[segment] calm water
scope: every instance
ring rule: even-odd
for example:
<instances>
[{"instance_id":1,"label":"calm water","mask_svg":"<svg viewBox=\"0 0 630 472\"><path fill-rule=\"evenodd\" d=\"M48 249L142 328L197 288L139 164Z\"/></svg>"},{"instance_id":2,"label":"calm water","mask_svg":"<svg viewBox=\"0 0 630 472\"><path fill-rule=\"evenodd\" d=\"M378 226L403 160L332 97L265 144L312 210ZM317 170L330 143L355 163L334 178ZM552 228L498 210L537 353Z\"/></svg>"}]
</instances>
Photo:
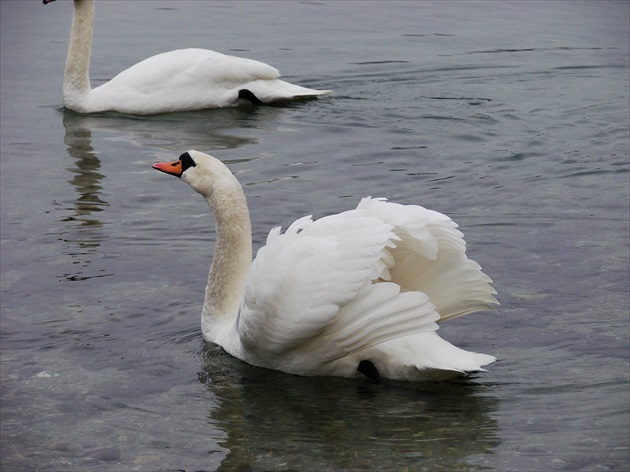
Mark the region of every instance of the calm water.
<instances>
[{"instance_id":1,"label":"calm water","mask_svg":"<svg viewBox=\"0 0 630 472\"><path fill-rule=\"evenodd\" d=\"M98 2L91 75L95 85L148 55L180 47L205 47L263 60L279 68L289 80L311 87L334 89L333 96L293 106L231 109L140 118L109 114L87 118L61 110L61 84L72 11L70 0L43 7L38 1L1 1L2 368L1 471L332 471L357 470L466 471L626 471L629 466L628 322L629 252L628 200L629 188L629 3L624 1L546 2ZM151 169L151 163L174 158L193 147L225 160L242 182L250 204L257 248L275 223L286 226L303 214L323 215L352 208L363 195L384 196L399 202L418 204L450 214L465 232L470 254L493 277L502 304L498 313L474 314L441 326L441 335L463 348L494 354L500 359L488 372L466 380L441 384L387 383L375 386L361 380L300 378L247 366L201 340L199 318L214 233L205 203L188 186Z\"/></svg>"}]
</instances>

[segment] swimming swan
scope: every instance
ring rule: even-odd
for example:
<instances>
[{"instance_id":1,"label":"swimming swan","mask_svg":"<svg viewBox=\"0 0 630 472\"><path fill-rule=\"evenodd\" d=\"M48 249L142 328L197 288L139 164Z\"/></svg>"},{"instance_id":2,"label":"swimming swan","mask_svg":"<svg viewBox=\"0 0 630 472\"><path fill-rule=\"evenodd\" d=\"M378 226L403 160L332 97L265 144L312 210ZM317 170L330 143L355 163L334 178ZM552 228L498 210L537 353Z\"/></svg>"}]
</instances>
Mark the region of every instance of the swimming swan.
<instances>
[{"instance_id":1,"label":"swimming swan","mask_svg":"<svg viewBox=\"0 0 630 472\"><path fill-rule=\"evenodd\" d=\"M177 161L156 163L152 168L181 178L205 198L216 219L216 238L214 256L208 278L201 320L202 333L206 341L218 344L235 357L254 365L300 375L354 377L364 375L377 382L382 378L406 380L439 380L478 370L496 360L493 356L465 351L438 337L436 323L491 307L496 301L490 278L483 273L479 265L466 257L463 236L449 216L417 206L406 206L371 197L363 198L356 209L314 220L309 216L298 219L282 234L279 227L273 228L252 263L251 225L246 200L240 184L224 164L210 155L192 150L182 154Z\"/></svg>"},{"instance_id":2,"label":"swimming swan","mask_svg":"<svg viewBox=\"0 0 630 472\"><path fill-rule=\"evenodd\" d=\"M74 0L74 11L71 35L64 75L63 92L64 107L80 113L89 113L109 111L140 115L205 109L235 105L241 99L246 99L254 103L264 103L287 100L309 98L329 93L329 91L308 89L280 80L278 70L266 64L253 60L226 55L206 49L182 49L156 55L142 61L120 73L108 82L92 90L90 83L89 72L95 5L94 0ZM44 5L55 0L43 0Z\"/></svg>"}]
</instances>

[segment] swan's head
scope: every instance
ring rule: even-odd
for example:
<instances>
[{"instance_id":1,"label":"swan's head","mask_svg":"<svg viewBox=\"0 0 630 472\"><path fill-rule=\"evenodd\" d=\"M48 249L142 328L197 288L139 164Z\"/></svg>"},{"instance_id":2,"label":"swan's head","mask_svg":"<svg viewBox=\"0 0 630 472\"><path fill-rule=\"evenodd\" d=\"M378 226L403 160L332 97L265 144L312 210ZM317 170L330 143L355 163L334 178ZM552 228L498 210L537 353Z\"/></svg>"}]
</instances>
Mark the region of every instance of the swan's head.
<instances>
[{"instance_id":1,"label":"swan's head","mask_svg":"<svg viewBox=\"0 0 630 472\"><path fill-rule=\"evenodd\" d=\"M166 162L162 162L153 164L153 168L160 171L180 178L187 183L197 192L201 194L205 197L210 197L217 188L223 190L236 185L240 190L240 186L235 178L226 166L219 160L207 154L194 150L190 150L180 155L178 161Z\"/></svg>"}]
</instances>

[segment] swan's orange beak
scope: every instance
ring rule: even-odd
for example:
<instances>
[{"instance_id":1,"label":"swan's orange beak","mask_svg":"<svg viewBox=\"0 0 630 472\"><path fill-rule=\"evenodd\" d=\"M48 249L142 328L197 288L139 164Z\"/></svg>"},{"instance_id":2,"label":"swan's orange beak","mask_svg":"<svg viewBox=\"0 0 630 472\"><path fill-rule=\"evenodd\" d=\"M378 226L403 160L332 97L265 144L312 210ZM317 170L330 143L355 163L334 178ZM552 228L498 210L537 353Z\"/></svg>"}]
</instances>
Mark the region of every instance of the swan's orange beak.
<instances>
[{"instance_id":1,"label":"swan's orange beak","mask_svg":"<svg viewBox=\"0 0 630 472\"><path fill-rule=\"evenodd\" d=\"M182 162L179 160L171 162L162 162L153 164L153 168L162 172L179 177L181 177L182 173Z\"/></svg>"}]
</instances>

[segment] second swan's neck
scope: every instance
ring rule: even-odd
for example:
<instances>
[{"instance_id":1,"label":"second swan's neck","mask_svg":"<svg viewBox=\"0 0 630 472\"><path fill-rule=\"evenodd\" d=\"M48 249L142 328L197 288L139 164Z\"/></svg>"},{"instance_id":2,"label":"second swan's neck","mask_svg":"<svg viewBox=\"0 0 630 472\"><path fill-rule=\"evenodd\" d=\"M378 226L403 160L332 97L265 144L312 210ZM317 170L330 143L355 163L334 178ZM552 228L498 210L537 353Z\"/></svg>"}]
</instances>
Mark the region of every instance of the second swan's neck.
<instances>
[{"instance_id":1,"label":"second swan's neck","mask_svg":"<svg viewBox=\"0 0 630 472\"><path fill-rule=\"evenodd\" d=\"M89 75L89 67L92 43L93 25L95 6L94 0L74 0L74 10L70 40L65 67L63 91L64 93L64 104L68 107L76 110L78 106L74 103L85 98L91 89Z\"/></svg>"},{"instance_id":2,"label":"second swan's neck","mask_svg":"<svg viewBox=\"0 0 630 472\"><path fill-rule=\"evenodd\" d=\"M251 224L245 197L240 186L234 178L237 187L233 186L227 189L215 190L212 195L205 197L213 212L216 223L216 239L213 259L206 288L202 319L202 329L207 340L217 341L213 332L224 322L233 322L236 318L243 296L247 278L251 264L252 254Z\"/></svg>"}]
</instances>

